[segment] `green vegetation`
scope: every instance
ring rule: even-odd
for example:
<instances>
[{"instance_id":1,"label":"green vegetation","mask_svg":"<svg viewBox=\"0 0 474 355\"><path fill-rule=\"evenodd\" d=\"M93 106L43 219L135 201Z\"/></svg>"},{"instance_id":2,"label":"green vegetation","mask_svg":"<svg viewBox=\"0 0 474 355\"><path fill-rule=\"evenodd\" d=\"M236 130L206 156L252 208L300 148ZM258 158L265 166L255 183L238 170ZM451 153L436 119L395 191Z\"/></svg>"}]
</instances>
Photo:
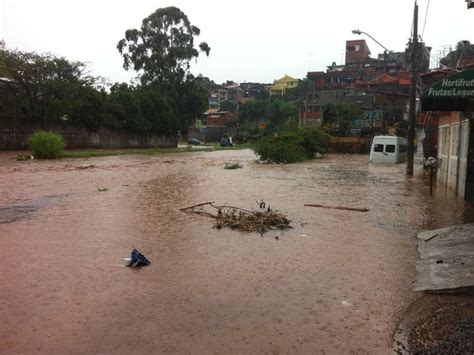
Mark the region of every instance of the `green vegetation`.
<instances>
[{"instance_id":1,"label":"green vegetation","mask_svg":"<svg viewBox=\"0 0 474 355\"><path fill-rule=\"evenodd\" d=\"M354 119L362 117L362 112L359 105L350 103L340 102L335 103L331 103L326 105L324 110L323 117L323 126L327 127L330 129L337 129L339 136L346 136L350 131L353 127Z\"/></svg>"},{"instance_id":2,"label":"green vegetation","mask_svg":"<svg viewBox=\"0 0 474 355\"><path fill-rule=\"evenodd\" d=\"M275 97L270 100L256 99L249 102L239 107L239 120L240 134L246 136L258 133L258 128L257 123L262 121L266 122L268 126L267 133L277 132L282 129L283 126L286 121L291 118L296 118L298 115L298 101L288 101L286 98Z\"/></svg>"},{"instance_id":3,"label":"green vegetation","mask_svg":"<svg viewBox=\"0 0 474 355\"><path fill-rule=\"evenodd\" d=\"M27 141L28 148L33 151L33 156L38 159L55 159L61 157L63 153L65 145L61 136L57 134L51 132L39 131L30 136Z\"/></svg>"},{"instance_id":4,"label":"green vegetation","mask_svg":"<svg viewBox=\"0 0 474 355\"><path fill-rule=\"evenodd\" d=\"M195 119L201 116L207 107L207 89L215 84L210 80L201 76L195 77L190 73L190 62L199 56L200 51L208 55L210 50L206 43L202 43L195 49L194 41L201 31L195 26L191 25L186 15L176 7L168 7L157 10L143 20L141 28L127 30L124 38L118 44L118 49L124 60L125 69L138 71L138 84L114 83L108 92L104 79L89 75L86 64L47 54L6 49L0 46L0 119L4 117L30 121L68 122L73 125L84 127L93 132L103 128L146 135L176 136L179 130L184 135Z\"/></svg>"},{"instance_id":5,"label":"green vegetation","mask_svg":"<svg viewBox=\"0 0 474 355\"><path fill-rule=\"evenodd\" d=\"M255 142L252 148L262 161L281 163L292 163L305 160L312 159L316 153L325 153L329 145L329 136L323 132L319 128L311 127L299 128L295 120L288 120L281 131L272 135L269 135Z\"/></svg>"},{"instance_id":6,"label":"green vegetation","mask_svg":"<svg viewBox=\"0 0 474 355\"><path fill-rule=\"evenodd\" d=\"M225 101L221 103L220 104L220 110L223 111L227 111L236 112L237 108L237 104L235 102L231 101Z\"/></svg>"}]
</instances>

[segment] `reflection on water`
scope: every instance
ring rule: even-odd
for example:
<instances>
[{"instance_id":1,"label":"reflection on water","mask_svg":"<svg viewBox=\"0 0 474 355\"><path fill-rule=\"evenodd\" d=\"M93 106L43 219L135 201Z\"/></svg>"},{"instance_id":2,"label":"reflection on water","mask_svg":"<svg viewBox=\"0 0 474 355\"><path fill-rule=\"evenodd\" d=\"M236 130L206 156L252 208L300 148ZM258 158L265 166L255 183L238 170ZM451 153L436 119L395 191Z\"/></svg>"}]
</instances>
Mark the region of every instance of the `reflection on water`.
<instances>
[{"instance_id":1,"label":"reflection on water","mask_svg":"<svg viewBox=\"0 0 474 355\"><path fill-rule=\"evenodd\" d=\"M400 313L416 296L410 290L414 272L415 243L413 235L418 230L474 221L473 209L441 187L429 196L429 181L418 170L415 178L406 178L404 166L368 165L366 156L334 155L324 159L290 165L261 165L254 162L255 156L249 150L169 155L160 157L128 156L70 160L15 162L6 154L0 155L0 268L0 313L6 315L0 335L0 352L158 352L205 353L292 352L380 352L390 350L390 337ZM183 213L178 209L209 200L251 209L261 200L290 216L294 229L287 231L270 232L263 236L222 229L215 230L207 218ZM151 266L138 270L117 267L123 257L128 257L133 246L139 249L152 261ZM369 208L367 213L307 207L303 204ZM243 169L226 170L223 165L230 161L242 163Z\"/></svg>"}]
</instances>

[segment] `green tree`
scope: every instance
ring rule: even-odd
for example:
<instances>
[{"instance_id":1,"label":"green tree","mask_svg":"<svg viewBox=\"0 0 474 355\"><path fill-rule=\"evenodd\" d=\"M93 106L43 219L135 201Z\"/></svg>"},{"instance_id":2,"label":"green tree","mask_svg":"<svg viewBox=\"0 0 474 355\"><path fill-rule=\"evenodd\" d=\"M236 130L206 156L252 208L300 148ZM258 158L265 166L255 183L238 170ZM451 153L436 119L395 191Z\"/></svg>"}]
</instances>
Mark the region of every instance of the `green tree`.
<instances>
[{"instance_id":1,"label":"green tree","mask_svg":"<svg viewBox=\"0 0 474 355\"><path fill-rule=\"evenodd\" d=\"M296 118L298 115L298 109L297 102L295 101L288 102L284 100L278 99L273 99L269 104L266 109L265 115L268 121L270 130L274 132L280 130L283 126L286 121L291 118Z\"/></svg>"},{"instance_id":2,"label":"green tree","mask_svg":"<svg viewBox=\"0 0 474 355\"><path fill-rule=\"evenodd\" d=\"M141 80L143 84L158 82L162 85L173 85L183 82L188 74L191 60L198 57L200 51L209 56L210 48L206 42L200 43L197 50L194 44L194 40L200 33L200 29L192 25L186 15L179 9L175 7L168 7L158 9L142 21L141 29L130 29L125 32L125 38L118 42L117 47L124 60L123 66L127 71L131 68L141 73Z\"/></svg>"},{"instance_id":3,"label":"green tree","mask_svg":"<svg viewBox=\"0 0 474 355\"><path fill-rule=\"evenodd\" d=\"M221 103L220 104L220 110L223 111L228 111L235 112L237 109L237 104L233 101L225 101Z\"/></svg>"},{"instance_id":4,"label":"green tree","mask_svg":"<svg viewBox=\"0 0 474 355\"><path fill-rule=\"evenodd\" d=\"M213 90L218 88L218 85L212 80L207 77L202 76L202 74L200 74L195 78L195 82L197 86L206 90Z\"/></svg>"},{"instance_id":5,"label":"green tree","mask_svg":"<svg viewBox=\"0 0 474 355\"><path fill-rule=\"evenodd\" d=\"M73 116L74 112L80 110L79 106L92 104L88 101L103 99L103 95L95 88L101 83L101 79L88 74L85 63L75 61L70 61L64 58L54 56L50 54L38 54L34 52L14 51L2 48L0 54L0 108L3 115L18 117L24 117L35 120L56 120Z\"/></svg>"},{"instance_id":6,"label":"green tree","mask_svg":"<svg viewBox=\"0 0 474 355\"><path fill-rule=\"evenodd\" d=\"M208 79L201 76L196 78L189 72L191 59L197 59L201 51L209 56L210 48L204 41L196 48L194 43L195 39L200 33L199 28L191 24L187 16L179 9L175 7L159 8L142 21L141 29L130 29L125 32L125 38L119 41L117 47L124 60L124 66L126 70L132 69L139 72L141 86L138 91L141 113L144 119L150 126L151 133L174 135L179 131L185 133L194 120L202 115L207 106L207 92L215 83Z\"/></svg>"},{"instance_id":7,"label":"green tree","mask_svg":"<svg viewBox=\"0 0 474 355\"><path fill-rule=\"evenodd\" d=\"M188 133L189 126L198 118L202 117L208 106L208 99L207 90L201 86L200 82L194 78L189 78L186 82L179 86L178 90L175 91L175 95L173 98L175 109L179 118L177 125L178 129L184 134Z\"/></svg>"},{"instance_id":8,"label":"green tree","mask_svg":"<svg viewBox=\"0 0 474 355\"><path fill-rule=\"evenodd\" d=\"M162 135L167 135L171 136L176 134L179 129L178 121L173 102L167 95L163 94L157 86L147 86L139 88L139 97L141 114L149 126L149 132Z\"/></svg>"},{"instance_id":9,"label":"green tree","mask_svg":"<svg viewBox=\"0 0 474 355\"><path fill-rule=\"evenodd\" d=\"M239 107L239 121L242 125L245 122L249 122L254 124L265 119L265 113L268 102L267 100L257 99L248 102L244 104Z\"/></svg>"},{"instance_id":10,"label":"green tree","mask_svg":"<svg viewBox=\"0 0 474 355\"><path fill-rule=\"evenodd\" d=\"M146 121L146 120L142 114L140 103L140 92L138 89L123 83L112 86L108 102L108 112L106 126L115 129L123 129L141 134L146 133L150 128L150 123Z\"/></svg>"},{"instance_id":11,"label":"green tree","mask_svg":"<svg viewBox=\"0 0 474 355\"><path fill-rule=\"evenodd\" d=\"M362 112L359 106L355 104L351 103L339 102L334 102L326 105L324 109L323 116L323 125L328 126L333 129L337 129L340 136L345 136L349 133L352 128L354 124L354 119L362 117Z\"/></svg>"}]
</instances>

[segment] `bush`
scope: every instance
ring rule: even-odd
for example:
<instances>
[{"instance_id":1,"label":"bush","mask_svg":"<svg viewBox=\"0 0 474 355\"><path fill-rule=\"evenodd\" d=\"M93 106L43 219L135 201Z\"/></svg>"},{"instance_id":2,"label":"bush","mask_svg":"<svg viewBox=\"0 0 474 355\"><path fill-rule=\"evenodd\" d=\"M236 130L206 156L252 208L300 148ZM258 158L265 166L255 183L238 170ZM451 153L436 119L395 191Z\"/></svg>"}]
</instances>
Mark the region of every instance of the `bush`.
<instances>
[{"instance_id":1,"label":"bush","mask_svg":"<svg viewBox=\"0 0 474 355\"><path fill-rule=\"evenodd\" d=\"M295 125L285 124L285 130L275 135L264 137L253 144L252 149L260 156L260 160L281 163L291 163L305 160L313 158L316 153L325 153L329 145L329 136L317 128L311 127L299 128Z\"/></svg>"},{"instance_id":2,"label":"bush","mask_svg":"<svg viewBox=\"0 0 474 355\"><path fill-rule=\"evenodd\" d=\"M42 159L54 159L62 156L65 146L63 140L61 136L52 132L38 131L29 137L27 141L28 148L32 151L35 158Z\"/></svg>"},{"instance_id":3,"label":"bush","mask_svg":"<svg viewBox=\"0 0 474 355\"><path fill-rule=\"evenodd\" d=\"M329 147L330 143L330 136L321 130L315 127L307 127L300 129L302 139L302 145L308 155L312 158L317 153L322 153L320 154L326 153Z\"/></svg>"},{"instance_id":4,"label":"bush","mask_svg":"<svg viewBox=\"0 0 474 355\"><path fill-rule=\"evenodd\" d=\"M299 137L293 133L286 133L282 134L277 134L265 137L255 142L252 149L260 156L260 160L281 163L291 163L308 159L305 151L301 144L301 137Z\"/></svg>"}]
</instances>

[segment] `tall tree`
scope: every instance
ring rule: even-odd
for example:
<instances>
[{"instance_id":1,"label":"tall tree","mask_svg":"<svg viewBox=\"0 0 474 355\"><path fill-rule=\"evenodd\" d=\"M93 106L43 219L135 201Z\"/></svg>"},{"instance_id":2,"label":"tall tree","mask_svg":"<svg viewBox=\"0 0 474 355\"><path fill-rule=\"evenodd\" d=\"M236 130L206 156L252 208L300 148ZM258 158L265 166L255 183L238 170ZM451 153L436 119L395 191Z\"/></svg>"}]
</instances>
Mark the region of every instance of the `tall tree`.
<instances>
[{"instance_id":1,"label":"tall tree","mask_svg":"<svg viewBox=\"0 0 474 355\"><path fill-rule=\"evenodd\" d=\"M158 9L142 21L141 29L130 29L125 32L125 38L118 42L117 47L124 60L123 66L127 71L131 68L141 73L142 84L157 82L163 85L173 85L184 81L189 73L190 61L198 57L201 51L209 56L210 48L207 43L203 42L196 49L194 43L195 38L201 33L199 28L191 24L187 16L179 9L175 7L167 7Z\"/></svg>"},{"instance_id":2,"label":"tall tree","mask_svg":"<svg viewBox=\"0 0 474 355\"><path fill-rule=\"evenodd\" d=\"M141 113L153 133L174 135L179 131L186 132L190 124L205 111L207 100L207 86L213 84L209 79L201 77L195 78L190 72L190 60L198 58L202 51L209 56L210 48L204 41L195 47L195 39L200 33L199 28L191 24L187 16L179 9L175 7L159 8L142 21L141 29L130 29L125 32L125 38L119 41L117 47L124 60L123 66L126 70L133 69L139 73L141 84L139 92Z\"/></svg>"}]
</instances>

